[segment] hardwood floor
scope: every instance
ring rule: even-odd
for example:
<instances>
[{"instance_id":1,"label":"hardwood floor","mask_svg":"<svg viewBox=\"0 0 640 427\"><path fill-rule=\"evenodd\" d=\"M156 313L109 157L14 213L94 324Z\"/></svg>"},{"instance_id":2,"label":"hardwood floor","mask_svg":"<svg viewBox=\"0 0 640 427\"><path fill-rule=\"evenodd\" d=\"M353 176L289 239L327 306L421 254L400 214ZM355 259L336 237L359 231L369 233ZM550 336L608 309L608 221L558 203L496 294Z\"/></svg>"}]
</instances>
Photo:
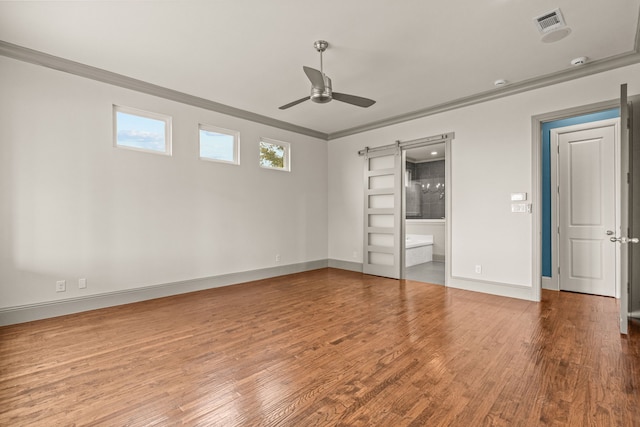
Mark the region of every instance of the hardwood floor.
<instances>
[{"instance_id":1,"label":"hardwood floor","mask_svg":"<svg viewBox=\"0 0 640 427\"><path fill-rule=\"evenodd\" d=\"M640 426L640 326L634 322L627 337L618 334L616 299L546 291L540 304L409 281L397 281L334 269L321 270L0 328L0 426L127 425L292 426Z\"/></svg>"}]
</instances>

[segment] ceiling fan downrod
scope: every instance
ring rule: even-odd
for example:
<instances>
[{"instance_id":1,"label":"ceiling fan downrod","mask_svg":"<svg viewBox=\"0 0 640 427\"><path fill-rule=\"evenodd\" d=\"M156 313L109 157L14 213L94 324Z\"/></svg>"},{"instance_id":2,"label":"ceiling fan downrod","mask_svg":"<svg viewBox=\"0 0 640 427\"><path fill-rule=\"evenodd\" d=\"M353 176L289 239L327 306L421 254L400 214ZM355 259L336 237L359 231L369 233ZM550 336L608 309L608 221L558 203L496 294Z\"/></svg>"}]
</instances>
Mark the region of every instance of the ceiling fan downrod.
<instances>
[{"instance_id":1,"label":"ceiling fan downrod","mask_svg":"<svg viewBox=\"0 0 640 427\"><path fill-rule=\"evenodd\" d=\"M320 54L320 70L322 78L324 82L324 87L318 87L312 86L311 92L310 99L314 102L322 104L332 101L332 92L331 79L327 76L325 74L323 70L323 52L328 48L328 42L323 40L319 40L313 43L315 48Z\"/></svg>"},{"instance_id":2,"label":"ceiling fan downrod","mask_svg":"<svg viewBox=\"0 0 640 427\"><path fill-rule=\"evenodd\" d=\"M316 50L320 53L320 64L321 72L324 76L323 65L323 53L328 47L328 42L323 40L319 40L314 42L314 46Z\"/></svg>"}]
</instances>

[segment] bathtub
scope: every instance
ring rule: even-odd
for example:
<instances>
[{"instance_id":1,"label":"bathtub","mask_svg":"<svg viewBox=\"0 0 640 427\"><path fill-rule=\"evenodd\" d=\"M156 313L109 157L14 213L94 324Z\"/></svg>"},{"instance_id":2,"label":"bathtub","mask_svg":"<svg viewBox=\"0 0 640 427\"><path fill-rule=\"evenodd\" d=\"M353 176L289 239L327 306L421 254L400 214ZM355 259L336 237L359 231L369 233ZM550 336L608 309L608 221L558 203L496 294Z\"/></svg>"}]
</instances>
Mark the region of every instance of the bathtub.
<instances>
[{"instance_id":1,"label":"bathtub","mask_svg":"<svg viewBox=\"0 0 640 427\"><path fill-rule=\"evenodd\" d=\"M405 266L408 267L432 261L433 259L433 235L406 234L405 247Z\"/></svg>"}]
</instances>

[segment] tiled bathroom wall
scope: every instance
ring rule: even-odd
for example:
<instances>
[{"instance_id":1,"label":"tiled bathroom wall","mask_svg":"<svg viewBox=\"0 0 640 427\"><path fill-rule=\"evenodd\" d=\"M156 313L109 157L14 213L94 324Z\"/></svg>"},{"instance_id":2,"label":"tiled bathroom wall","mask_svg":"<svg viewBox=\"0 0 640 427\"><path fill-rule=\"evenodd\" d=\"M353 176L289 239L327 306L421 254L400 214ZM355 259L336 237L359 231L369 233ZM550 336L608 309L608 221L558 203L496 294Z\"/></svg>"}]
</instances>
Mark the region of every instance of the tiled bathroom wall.
<instances>
[{"instance_id":1,"label":"tiled bathroom wall","mask_svg":"<svg viewBox=\"0 0 640 427\"><path fill-rule=\"evenodd\" d=\"M407 205L407 218L414 219L440 219L445 217L445 160L438 160L438 161L415 163L407 161L406 165L406 169L411 175L411 183L406 187Z\"/></svg>"}]
</instances>

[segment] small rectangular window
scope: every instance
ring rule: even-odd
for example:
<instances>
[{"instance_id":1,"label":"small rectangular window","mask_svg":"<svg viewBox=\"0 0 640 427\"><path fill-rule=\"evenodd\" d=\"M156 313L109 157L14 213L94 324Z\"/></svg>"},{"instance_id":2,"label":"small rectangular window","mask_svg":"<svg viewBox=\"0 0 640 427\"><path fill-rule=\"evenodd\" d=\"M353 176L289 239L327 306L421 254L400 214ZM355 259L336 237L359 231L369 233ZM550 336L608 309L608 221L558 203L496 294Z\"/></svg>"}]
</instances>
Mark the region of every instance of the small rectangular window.
<instances>
[{"instance_id":1,"label":"small rectangular window","mask_svg":"<svg viewBox=\"0 0 640 427\"><path fill-rule=\"evenodd\" d=\"M261 138L259 143L260 151L260 166L266 168L290 171L290 145L289 143L272 140L264 138Z\"/></svg>"},{"instance_id":2,"label":"small rectangular window","mask_svg":"<svg viewBox=\"0 0 640 427\"><path fill-rule=\"evenodd\" d=\"M239 132L215 127L207 125L199 124L199 130L200 152L200 159L229 163L239 165Z\"/></svg>"},{"instance_id":3,"label":"small rectangular window","mask_svg":"<svg viewBox=\"0 0 640 427\"><path fill-rule=\"evenodd\" d=\"M114 146L124 148L167 155L171 155L171 117L155 113L138 110L131 108L113 105L114 117Z\"/></svg>"}]
</instances>

